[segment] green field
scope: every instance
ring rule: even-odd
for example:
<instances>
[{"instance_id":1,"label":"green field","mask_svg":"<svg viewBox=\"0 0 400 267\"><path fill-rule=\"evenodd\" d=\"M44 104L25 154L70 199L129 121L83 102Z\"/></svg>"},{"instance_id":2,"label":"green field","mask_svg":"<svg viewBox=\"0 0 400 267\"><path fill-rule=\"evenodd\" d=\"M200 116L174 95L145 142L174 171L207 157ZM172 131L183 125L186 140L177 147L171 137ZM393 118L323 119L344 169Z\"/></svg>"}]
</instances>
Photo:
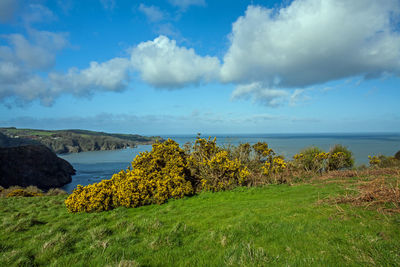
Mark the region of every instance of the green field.
<instances>
[{"instance_id":1,"label":"green field","mask_svg":"<svg viewBox=\"0 0 400 267\"><path fill-rule=\"evenodd\" d=\"M358 207L347 204L336 205L327 200L351 191L344 186L334 182L328 183L290 185L271 185L263 187L243 188L217 193L202 193L197 196L171 201L163 205L154 205L137 208L118 208L109 212L69 214L64 204L65 196L22 198L0 198L0 266L39 266L43 265L64 266L254 266L277 265L306 266L310 265L329 266L367 265L400 266L400 214L384 214L372 208Z\"/></svg>"}]
</instances>

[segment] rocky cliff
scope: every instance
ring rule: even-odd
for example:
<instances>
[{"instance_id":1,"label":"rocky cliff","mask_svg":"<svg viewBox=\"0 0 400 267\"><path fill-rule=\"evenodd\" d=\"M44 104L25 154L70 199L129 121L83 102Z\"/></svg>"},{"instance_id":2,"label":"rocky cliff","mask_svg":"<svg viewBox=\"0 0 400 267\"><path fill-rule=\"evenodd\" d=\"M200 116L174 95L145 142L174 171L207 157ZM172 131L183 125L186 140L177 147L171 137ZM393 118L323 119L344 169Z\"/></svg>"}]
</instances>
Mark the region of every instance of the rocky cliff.
<instances>
[{"instance_id":1,"label":"rocky cliff","mask_svg":"<svg viewBox=\"0 0 400 267\"><path fill-rule=\"evenodd\" d=\"M31 143L41 144L46 146L58 154L102 150L111 150L132 147L143 144L151 144L158 140L163 140L159 137L148 137L132 134L115 134L82 130L59 130L55 131L27 129L19 129L12 127L7 128L0 128L0 133L9 138L9 141L3 142L0 135L0 147L11 146L16 146L7 144L7 142L10 142L14 144L33 144Z\"/></svg>"},{"instance_id":2,"label":"rocky cliff","mask_svg":"<svg viewBox=\"0 0 400 267\"><path fill-rule=\"evenodd\" d=\"M71 175L75 174L75 171L71 165L66 161L60 158L48 148L42 145L22 145L24 146L12 147L6 147L0 148L0 186L7 187L16 185L25 187L31 185L33 185L45 190L52 188L60 187L71 182Z\"/></svg>"}]
</instances>

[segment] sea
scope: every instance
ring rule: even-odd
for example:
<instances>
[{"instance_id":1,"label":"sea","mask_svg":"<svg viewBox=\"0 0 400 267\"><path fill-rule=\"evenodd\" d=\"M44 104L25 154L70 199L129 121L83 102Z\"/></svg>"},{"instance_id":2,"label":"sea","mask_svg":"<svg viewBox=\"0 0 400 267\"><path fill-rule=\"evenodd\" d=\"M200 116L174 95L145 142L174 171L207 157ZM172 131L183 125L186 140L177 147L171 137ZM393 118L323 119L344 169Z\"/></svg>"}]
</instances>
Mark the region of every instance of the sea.
<instances>
[{"instance_id":1,"label":"sea","mask_svg":"<svg viewBox=\"0 0 400 267\"><path fill-rule=\"evenodd\" d=\"M336 144L340 144L345 146L352 151L354 156L356 165L368 164L368 155L382 155L393 156L396 152L400 150L400 133L359 133L329 134L325 133L323 134L242 134L208 135L202 135L203 138L216 137L218 145L223 146L236 146L242 143L248 143L253 144L259 142L267 142L269 146L278 154L282 155L287 159L292 159L293 155L310 146L316 146L326 151ZM98 151L64 154L58 156L70 162L76 171L71 183L64 186L63 189L70 193L78 184L86 185L98 182L104 179L110 179L113 174L118 172L122 169L126 169L135 156L142 152L151 150L151 145L140 145L134 148L129 148L118 150ZM165 139L170 138L176 141L182 146L186 143L195 141L197 135L167 135L169 136L160 136Z\"/></svg>"}]
</instances>

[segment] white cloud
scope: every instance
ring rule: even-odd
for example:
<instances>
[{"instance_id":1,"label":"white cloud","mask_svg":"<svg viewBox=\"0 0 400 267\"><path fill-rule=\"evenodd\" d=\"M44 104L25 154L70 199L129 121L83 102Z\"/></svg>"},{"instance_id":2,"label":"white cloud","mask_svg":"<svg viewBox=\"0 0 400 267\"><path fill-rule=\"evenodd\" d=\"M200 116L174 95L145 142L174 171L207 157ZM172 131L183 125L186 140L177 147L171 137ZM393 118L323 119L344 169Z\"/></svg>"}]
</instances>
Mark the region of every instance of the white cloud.
<instances>
[{"instance_id":1,"label":"white cloud","mask_svg":"<svg viewBox=\"0 0 400 267\"><path fill-rule=\"evenodd\" d=\"M272 89L264 87L261 83L253 82L254 83L238 85L232 94L232 100L243 99L247 99L252 98L253 101L260 103L264 105L273 107L278 106L283 103L286 102L290 95L288 91L279 89Z\"/></svg>"},{"instance_id":2,"label":"white cloud","mask_svg":"<svg viewBox=\"0 0 400 267\"><path fill-rule=\"evenodd\" d=\"M359 76L367 78L376 77L384 73L400 74L400 34L394 30L394 18L398 18L400 11L400 2L395 0L387 0L383 2L378 0L295 0L288 7L277 10L272 10L257 6L249 6L244 16L239 18L234 24L230 37L231 45L225 56L221 72L222 81L247 84L262 83L265 88L300 88L353 76Z\"/></svg>"},{"instance_id":3,"label":"white cloud","mask_svg":"<svg viewBox=\"0 0 400 267\"><path fill-rule=\"evenodd\" d=\"M132 49L131 60L134 68L139 71L142 79L146 82L158 88L180 88L192 84L198 84L202 82L209 82L218 78L220 66L218 58L208 56L202 57L196 54L195 50L177 46L175 41L164 36L160 36L152 41L141 43Z\"/></svg>"},{"instance_id":4,"label":"white cloud","mask_svg":"<svg viewBox=\"0 0 400 267\"><path fill-rule=\"evenodd\" d=\"M129 60L124 58L114 58L103 63L91 62L88 68L81 70L73 68L69 70L66 74L62 74L53 72L49 74L47 78L43 78L31 72L28 72L17 65L12 65L9 61L8 63L0 62L0 100L4 100L10 97L14 97L17 103L23 104L34 100L39 99L43 105L48 106L52 105L55 99L63 94L72 94L78 96L85 96L89 95L95 91L120 91L126 88L129 78L128 73L130 65Z\"/></svg>"},{"instance_id":5,"label":"white cloud","mask_svg":"<svg viewBox=\"0 0 400 267\"><path fill-rule=\"evenodd\" d=\"M164 13L156 6L150 5L152 6L147 6L141 3L139 6L139 11L140 11L145 14L148 20L152 22L156 22L160 21L164 19Z\"/></svg>"},{"instance_id":6,"label":"white cloud","mask_svg":"<svg viewBox=\"0 0 400 267\"><path fill-rule=\"evenodd\" d=\"M205 0L169 0L169 2L173 5L178 7L184 10L185 9L186 9L190 6L205 6L206 4Z\"/></svg>"},{"instance_id":7,"label":"white cloud","mask_svg":"<svg viewBox=\"0 0 400 267\"><path fill-rule=\"evenodd\" d=\"M37 70L45 70L50 68L54 65L55 61L55 57L56 51L60 50L65 47L68 43L65 33L55 33L44 31L29 30L32 42L28 41L23 35L19 34L12 34L3 36L12 46L14 51L15 57L23 63L27 68Z\"/></svg>"},{"instance_id":8,"label":"white cloud","mask_svg":"<svg viewBox=\"0 0 400 267\"><path fill-rule=\"evenodd\" d=\"M15 14L16 10L18 6L18 1L16 0L1 0L0 3L0 22L6 22L13 18Z\"/></svg>"},{"instance_id":9,"label":"white cloud","mask_svg":"<svg viewBox=\"0 0 400 267\"><path fill-rule=\"evenodd\" d=\"M77 95L86 95L96 90L99 91L121 91L127 86L127 82L129 79L128 73L130 65L129 59L124 58L114 58L103 63L93 62L90 63L90 67L82 70L79 70L75 68L70 69L67 74L50 73L49 77L51 88L54 92L68 92Z\"/></svg>"}]
</instances>

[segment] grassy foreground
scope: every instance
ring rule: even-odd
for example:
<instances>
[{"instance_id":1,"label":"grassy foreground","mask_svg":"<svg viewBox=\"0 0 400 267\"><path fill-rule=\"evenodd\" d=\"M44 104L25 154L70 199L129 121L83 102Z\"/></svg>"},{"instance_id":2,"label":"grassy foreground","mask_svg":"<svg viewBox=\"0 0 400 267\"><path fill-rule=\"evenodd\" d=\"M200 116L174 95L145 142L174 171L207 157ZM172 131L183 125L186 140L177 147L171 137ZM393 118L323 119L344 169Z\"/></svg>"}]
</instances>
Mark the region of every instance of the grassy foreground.
<instances>
[{"instance_id":1,"label":"grassy foreground","mask_svg":"<svg viewBox=\"0 0 400 267\"><path fill-rule=\"evenodd\" d=\"M230 191L215 193L203 193L193 197L170 201L163 205L154 205L137 208L122 208L100 213L68 213L64 203L65 196L51 196L28 198L0 198L0 266L38 266L42 265L65 266L253 266L278 265L325 265L334 266L357 265L400 265L400 214L386 215L370 209L343 204L337 205L319 200L337 196L345 192L344 187L334 183L320 185L302 184L293 186L283 185L272 185L264 187L240 188Z\"/></svg>"}]
</instances>

